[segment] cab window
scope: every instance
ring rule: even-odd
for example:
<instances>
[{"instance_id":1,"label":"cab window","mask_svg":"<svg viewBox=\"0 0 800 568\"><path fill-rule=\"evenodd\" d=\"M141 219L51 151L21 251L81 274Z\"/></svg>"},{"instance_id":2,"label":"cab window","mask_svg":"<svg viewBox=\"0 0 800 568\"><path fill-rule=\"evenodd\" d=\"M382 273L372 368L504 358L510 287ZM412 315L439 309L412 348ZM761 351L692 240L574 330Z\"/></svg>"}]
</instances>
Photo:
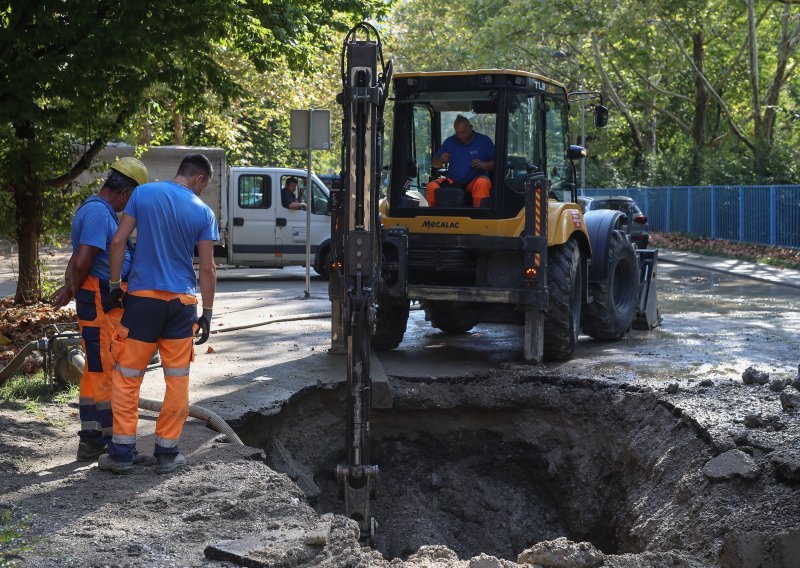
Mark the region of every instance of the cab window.
<instances>
[{"instance_id":1,"label":"cab window","mask_svg":"<svg viewBox=\"0 0 800 568\"><path fill-rule=\"evenodd\" d=\"M547 176L551 182L551 190L559 200L570 200L571 189L569 185L571 174L570 165L566 155L568 128L568 117L565 104L560 101L550 99L545 101L546 115L546 124L545 143Z\"/></svg>"},{"instance_id":2,"label":"cab window","mask_svg":"<svg viewBox=\"0 0 800 568\"><path fill-rule=\"evenodd\" d=\"M329 194L321 185L315 182L313 185L313 199L311 203L311 213L321 215L329 214ZM287 174L280 177L281 189L286 188L288 178L297 178L297 189L295 193L297 200L304 203L308 203L307 197L307 178L296 175L291 175Z\"/></svg>"},{"instance_id":3,"label":"cab window","mask_svg":"<svg viewBox=\"0 0 800 568\"><path fill-rule=\"evenodd\" d=\"M262 175L241 175L238 180L238 206L244 209L252 209L267 208L271 207L271 181L270 177Z\"/></svg>"}]
</instances>

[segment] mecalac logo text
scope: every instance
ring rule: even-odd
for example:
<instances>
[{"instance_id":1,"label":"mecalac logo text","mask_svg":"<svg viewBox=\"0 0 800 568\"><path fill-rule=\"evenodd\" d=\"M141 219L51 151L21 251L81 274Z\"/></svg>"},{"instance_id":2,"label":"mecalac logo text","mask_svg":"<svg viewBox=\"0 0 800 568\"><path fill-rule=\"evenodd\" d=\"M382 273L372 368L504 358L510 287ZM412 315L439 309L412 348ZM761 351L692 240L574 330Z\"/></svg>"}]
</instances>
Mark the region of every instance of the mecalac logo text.
<instances>
[{"instance_id":1,"label":"mecalac logo text","mask_svg":"<svg viewBox=\"0 0 800 568\"><path fill-rule=\"evenodd\" d=\"M422 224L423 229L424 227L429 229L434 228L441 229L439 228L448 229L458 229L460 225L460 222L443 221L439 221L425 220Z\"/></svg>"}]
</instances>

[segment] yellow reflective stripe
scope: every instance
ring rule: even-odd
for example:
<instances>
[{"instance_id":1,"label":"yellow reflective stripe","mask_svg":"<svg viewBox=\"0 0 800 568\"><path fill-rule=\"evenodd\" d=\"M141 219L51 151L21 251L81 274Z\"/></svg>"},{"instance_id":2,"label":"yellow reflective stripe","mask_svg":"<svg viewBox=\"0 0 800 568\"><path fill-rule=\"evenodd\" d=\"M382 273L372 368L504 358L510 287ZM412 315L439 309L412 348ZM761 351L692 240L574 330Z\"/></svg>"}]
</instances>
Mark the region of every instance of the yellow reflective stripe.
<instances>
[{"instance_id":1,"label":"yellow reflective stripe","mask_svg":"<svg viewBox=\"0 0 800 568\"><path fill-rule=\"evenodd\" d=\"M109 400L110 401L105 401L97 402L96 406L98 410L106 410L111 409L111 401Z\"/></svg>"},{"instance_id":2,"label":"yellow reflective stripe","mask_svg":"<svg viewBox=\"0 0 800 568\"><path fill-rule=\"evenodd\" d=\"M155 441L157 445L166 448L172 448L178 445L179 440L173 439L168 439L160 437L156 437Z\"/></svg>"},{"instance_id":3,"label":"yellow reflective stripe","mask_svg":"<svg viewBox=\"0 0 800 568\"><path fill-rule=\"evenodd\" d=\"M94 405L96 400L92 397L79 397L79 405Z\"/></svg>"},{"instance_id":4,"label":"yellow reflective stripe","mask_svg":"<svg viewBox=\"0 0 800 568\"><path fill-rule=\"evenodd\" d=\"M136 444L136 436L130 436L114 435L111 440L116 444Z\"/></svg>"},{"instance_id":5,"label":"yellow reflective stripe","mask_svg":"<svg viewBox=\"0 0 800 568\"><path fill-rule=\"evenodd\" d=\"M101 424L97 421L81 421L81 431L92 431L101 429Z\"/></svg>"}]
</instances>

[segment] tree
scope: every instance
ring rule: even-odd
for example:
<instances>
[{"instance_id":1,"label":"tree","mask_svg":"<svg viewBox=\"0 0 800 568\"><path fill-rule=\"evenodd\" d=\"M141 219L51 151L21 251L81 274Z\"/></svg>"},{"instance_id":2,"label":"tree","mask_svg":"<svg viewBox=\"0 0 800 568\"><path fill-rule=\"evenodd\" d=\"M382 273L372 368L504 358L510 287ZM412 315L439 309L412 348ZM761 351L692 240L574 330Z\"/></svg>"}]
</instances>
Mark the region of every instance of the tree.
<instances>
[{"instance_id":1,"label":"tree","mask_svg":"<svg viewBox=\"0 0 800 568\"><path fill-rule=\"evenodd\" d=\"M0 185L2 217L13 217L10 236L18 242L19 276L15 301L22 304L41 297L41 281L38 269L38 248L50 225L54 209L64 205L65 187L84 171L107 142L119 136L135 115L143 113L148 95L158 88L179 114L182 106L190 108L211 93L226 104L243 92L238 78L219 62L234 54L244 56L258 73L270 72L282 60L292 69L309 69L320 50L331 49L335 37L358 19L381 15L387 6L380 0L292 0L269 4L254 0L177 0L160 3L133 0L114 2L107 0L7 0L0 5Z\"/></svg>"}]
</instances>

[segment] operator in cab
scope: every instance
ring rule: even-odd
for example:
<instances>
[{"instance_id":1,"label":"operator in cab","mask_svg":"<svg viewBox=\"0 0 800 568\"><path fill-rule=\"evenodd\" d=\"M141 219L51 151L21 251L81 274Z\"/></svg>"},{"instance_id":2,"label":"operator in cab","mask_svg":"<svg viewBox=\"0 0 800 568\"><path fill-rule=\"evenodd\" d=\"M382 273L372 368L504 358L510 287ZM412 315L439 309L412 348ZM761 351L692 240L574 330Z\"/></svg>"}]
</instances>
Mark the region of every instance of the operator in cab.
<instances>
[{"instance_id":1,"label":"operator in cab","mask_svg":"<svg viewBox=\"0 0 800 568\"><path fill-rule=\"evenodd\" d=\"M459 114L454 121L455 134L447 138L432 159L433 168L441 168L448 164L446 176L430 181L426 189L426 197L430 207L436 207L436 190L445 185L460 187L470 194L472 207L477 208L491 208L491 182L488 171L493 170L495 149L494 144L488 136L475 132L469 119Z\"/></svg>"}]
</instances>

